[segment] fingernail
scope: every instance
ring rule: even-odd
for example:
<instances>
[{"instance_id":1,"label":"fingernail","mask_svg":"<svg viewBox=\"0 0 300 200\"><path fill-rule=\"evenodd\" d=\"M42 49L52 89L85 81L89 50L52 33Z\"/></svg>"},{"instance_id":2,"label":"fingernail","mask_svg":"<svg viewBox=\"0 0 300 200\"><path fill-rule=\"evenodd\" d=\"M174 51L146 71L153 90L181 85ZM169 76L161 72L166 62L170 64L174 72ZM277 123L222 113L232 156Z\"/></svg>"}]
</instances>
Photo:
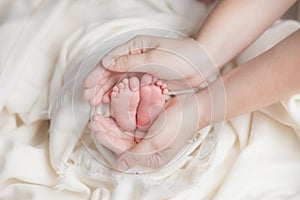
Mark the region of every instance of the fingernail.
<instances>
[{"instance_id":1,"label":"fingernail","mask_svg":"<svg viewBox=\"0 0 300 200\"><path fill-rule=\"evenodd\" d=\"M114 60L104 59L103 59L102 63L105 68L109 68L113 67L116 63Z\"/></svg>"},{"instance_id":2,"label":"fingernail","mask_svg":"<svg viewBox=\"0 0 300 200\"><path fill-rule=\"evenodd\" d=\"M122 160L118 162L117 167L120 171L125 171L129 169L129 166L125 160Z\"/></svg>"}]
</instances>

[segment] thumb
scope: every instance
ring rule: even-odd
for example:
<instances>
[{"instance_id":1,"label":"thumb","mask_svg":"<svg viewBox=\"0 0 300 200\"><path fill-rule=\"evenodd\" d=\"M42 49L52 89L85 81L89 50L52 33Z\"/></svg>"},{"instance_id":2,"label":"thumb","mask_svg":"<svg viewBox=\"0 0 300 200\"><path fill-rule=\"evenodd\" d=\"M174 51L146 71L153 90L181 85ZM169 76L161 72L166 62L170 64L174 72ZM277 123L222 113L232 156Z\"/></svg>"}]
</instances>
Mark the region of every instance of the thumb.
<instances>
[{"instance_id":1,"label":"thumb","mask_svg":"<svg viewBox=\"0 0 300 200\"><path fill-rule=\"evenodd\" d=\"M156 140L148 139L143 139L140 143L136 145L131 149L122 154L117 161L115 166L117 170L122 171L126 171L136 166L141 166L149 168L156 169L161 167L168 163L171 158L172 155L169 155L166 151L168 150L162 149L161 144L154 143L155 141Z\"/></svg>"},{"instance_id":2,"label":"thumb","mask_svg":"<svg viewBox=\"0 0 300 200\"><path fill-rule=\"evenodd\" d=\"M149 129L147 134L138 144L134 146L130 149L122 154L119 158L116 163L116 169L122 171L126 171L130 169L135 166L141 166L150 168L155 169L159 168L163 166L171 160L173 155L176 148L172 148L172 143L176 137L173 133L175 132L174 128L175 126L170 127L166 126L165 121L166 115L161 114L159 117ZM166 123L169 125L171 123ZM164 128L167 127L167 129Z\"/></svg>"},{"instance_id":3,"label":"thumb","mask_svg":"<svg viewBox=\"0 0 300 200\"><path fill-rule=\"evenodd\" d=\"M155 49L157 46L157 40L155 37L149 36L137 36L125 43L115 48L106 54L102 59L102 66L107 69L111 71L118 72L123 72L132 71L136 66L140 66L150 62L151 54L149 54L149 53L151 49ZM146 70L142 71L143 72Z\"/></svg>"},{"instance_id":4,"label":"thumb","mask_svg":"<svg viewBox=\"0 0 300 200\"><path fill-rule=\"evenodd\" d=\"M154 56L153 55L150 51L146 53L137 54L123 55L119 57L118 57L113 61L112 62L113 64L105 68L108 70L114 72L118 72L122 73L129 72L139 72L148 73L154 75L155 75L157 70L155 66L157 64L151 61L156 59L152 57ZM108 62L103 59L102 62Z\"/></svg>"}]
</instances>

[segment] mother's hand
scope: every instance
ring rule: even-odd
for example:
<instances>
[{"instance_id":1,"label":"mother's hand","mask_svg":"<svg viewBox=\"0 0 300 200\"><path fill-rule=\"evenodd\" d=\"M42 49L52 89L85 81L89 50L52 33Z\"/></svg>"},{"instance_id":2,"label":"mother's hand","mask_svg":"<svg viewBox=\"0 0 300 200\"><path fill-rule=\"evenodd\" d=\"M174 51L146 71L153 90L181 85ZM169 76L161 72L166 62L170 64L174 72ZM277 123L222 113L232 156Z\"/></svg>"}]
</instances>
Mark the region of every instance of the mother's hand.
<instances>
[{"instance_id":1,"label":"mother's hand","mask_svg":"<svg viewBox=\"0 0 300 200\"><path fill-rule=\"evenodd\" d=\"M140 132L133 135L129 133L122 132L111 118L106 118L99 116L94 116L89 126L94 132L96 140L120 156L116 164L116 168L121 171L125 171L137 165L156 169L162 167L172 159L189 139L201 128L205 127L209 123L210 115L209 98L202 96L203 101L199 101L198 94L193 94L189 95L183 95L179 97L174 97L167 102L165 110L150 127L146 135Z\"/></svg>"},{"instance_id":2,"label":"mother's hand","mask_svg":"<svg viewBox=\"0 0 300 200\"><path fill-rule=\"evenodd\" d=\"M114 49L104 56L102 60L102 64L107 70L115 72L142 72L151 74L154 76L167 82L175 82L177 88L179 84L179 89L186 89L187 85L182 85L182 79L183 79L193 86L198 86L203 82L203 78L199 72L198 74L196 66L192 66L191 60L188 58L192 56L186 54L196 54L192 48L196 49L197 44L191 39L185 39L181 40L177 39L170 39L161 37L147 36L137 36L124 44ZM172 87L172 84L167 84L171 87Z\"/></svg>"},{"instance_id":3,"label":"mother's hand","mask_svg":"<svg viewBox=\"0 0 300 200\"><path fill-rule=\"evenodd\" d=\"M185 95L176 99L174 98L170 101L164 113L162 113L150 128L146 136L136 145L121 155L116 164L116 168L121 171L125 170L125 171L137 165L156 169L161 167L168 163L178 152L183 146L197 131L199 127L200 118L199 111L201 107L193 96L196 95Z\"/></svg>"},{"instance_id":4,"label":"mother's hand","mask_svg":"<svg viewBox=\"0 0 300 200\"><path fill-rule=\"evenodd\" d=\"M101 102L107 102L110 88L116 83L121 75L127 72L137 72L148 73L162 80L167 84L170 91L174 91L194 88L197 87L217 70L214 64L205 50L201 45L191 38L187 39L170 39L161 37L147 36L137 36L126 43L110 51L94 69L90 73L86 78L84 84L85 89L84 96L90 103L92 105L97 105ZM107 69L103 74L103 67Z\"/></svg>"}]
</instances>

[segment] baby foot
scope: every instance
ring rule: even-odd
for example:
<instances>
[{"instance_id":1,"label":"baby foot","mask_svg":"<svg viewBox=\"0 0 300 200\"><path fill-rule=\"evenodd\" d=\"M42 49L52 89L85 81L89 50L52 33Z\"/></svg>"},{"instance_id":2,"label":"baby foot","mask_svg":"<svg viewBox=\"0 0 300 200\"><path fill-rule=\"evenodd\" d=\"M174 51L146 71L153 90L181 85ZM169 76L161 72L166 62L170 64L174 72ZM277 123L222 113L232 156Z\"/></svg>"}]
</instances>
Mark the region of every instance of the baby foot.
<instances>
[{"instance_id":1,"label":"baby foot","mask_svg":"<svg viewBox=\"0 0 300 200\"><path fill-rule=\"evenodd\" d=\"M137 112L137 124L139 129L143 131L146 131L152 123L163 110L164 109L165 99L166 95L168 91L165 84L163 84L163 82L159 80L158 81L154 79L151 75L147 74L145 74L141 79L141 83L139 91L140 93L140 101Z\"/></svg>"},{"instance_id":2,"label":"baby foot","mask_svg":"<svg viewBox=\"0 0 300 200\"><path fill-rule=\"evenodd\" d=\"M132 133L122 132L118 127L118 126L115 121L111 118L106 118L100 115L94 115L91 121L88 126L93 131L95 139L98 142L112 151L118 155L126 151L136 145L135 139L133 134Z\"/></svg>"},{"instance_id":3,"label":"baby foot","mask_svg":"<svg viewBox=\"0 0 300 200\"><path fill-rule=\"evenodd\" d=\"M125 131L134 131L136 128L136 114L138 105L140 100L140 96L138 88L139 88L139 81L137 77L131 77L129 80L126 78L121 81L118 85L114 87L111 93L111 116L113 116L116 121L121 128Z\"/></svg>"}]
</instances>

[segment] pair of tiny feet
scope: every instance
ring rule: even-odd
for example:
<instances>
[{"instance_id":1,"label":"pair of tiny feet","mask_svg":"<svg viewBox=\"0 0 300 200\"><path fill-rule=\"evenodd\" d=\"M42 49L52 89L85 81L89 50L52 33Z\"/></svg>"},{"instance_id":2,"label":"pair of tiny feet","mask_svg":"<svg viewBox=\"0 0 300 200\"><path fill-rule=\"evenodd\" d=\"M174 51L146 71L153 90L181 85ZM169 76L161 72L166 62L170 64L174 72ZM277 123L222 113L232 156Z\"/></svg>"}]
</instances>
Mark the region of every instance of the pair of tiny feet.
<instances>
[{"instance_id":1,"label":"pair of tiny feet","mask_svg":"<svg viewBox=\"0 0 300 200\"><path fill-rule=\"evenodd\" d=\"M111 104L111 115L115 120L122 130L132 132L138 129L145 132L163 109L165 102L165 98L168 91L167 87L162 81L155 78L148 74L144 74L140 80L135 76L128 78L130 79L124 78L121 82L114 86L110 94Z\"/></svg>"},{"instance_id":2,"label":"pair of tiny feet","mask_svg":"<svg viewBox=\"0 0 300 200\"><path fill-rule=\"evenodd\" d=\"M165 99L168 92L167 86L161 81L148 74L144 74L140 80L136 77L125 78L116 85L115 85L110 93L111 117L105 118L99 115L94 116L89 126L94 133L98 142L102 143L103 136L98 134L105 134L106 137L115 138L109 146L112 148L122 141L118 141L118 137L124 137L123 133L134 133L127 136L128 143L123 145L123 150L132 146L133 142L137 143L144 135L160 113L164 110ZM138 131L140 133L139 138L135 138Z\"/></svg>"}]
</instances>

